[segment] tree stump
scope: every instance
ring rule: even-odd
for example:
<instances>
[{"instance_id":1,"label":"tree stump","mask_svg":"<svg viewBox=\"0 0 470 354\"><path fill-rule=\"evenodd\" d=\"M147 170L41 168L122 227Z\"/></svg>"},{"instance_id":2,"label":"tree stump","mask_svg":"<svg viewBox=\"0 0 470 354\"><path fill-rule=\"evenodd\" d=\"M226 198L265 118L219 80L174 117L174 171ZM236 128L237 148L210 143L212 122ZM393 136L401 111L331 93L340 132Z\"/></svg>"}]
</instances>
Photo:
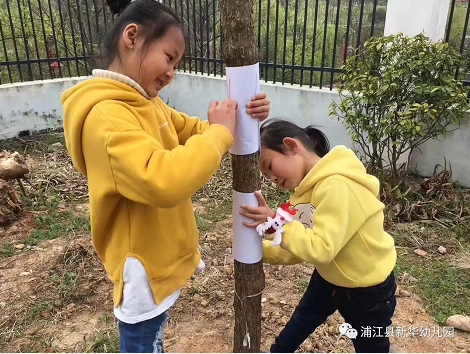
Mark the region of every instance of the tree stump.
<instances>
[{"instance_id":1,"label":"tree stump","mask_svg":"<svg viewBox=\"0 0 470 354\"><path fill-rule=\"evenodd\" d=\"M29 173L29 169L23 157L18 152L10 153L6 151L1 151L0 154L0 226L6 225L13 221L16 216L22 209L22 204L11 182L16 179L22 187L22 185L19 179L24 178L25 174Z\"/></svg>"}]
</instances>

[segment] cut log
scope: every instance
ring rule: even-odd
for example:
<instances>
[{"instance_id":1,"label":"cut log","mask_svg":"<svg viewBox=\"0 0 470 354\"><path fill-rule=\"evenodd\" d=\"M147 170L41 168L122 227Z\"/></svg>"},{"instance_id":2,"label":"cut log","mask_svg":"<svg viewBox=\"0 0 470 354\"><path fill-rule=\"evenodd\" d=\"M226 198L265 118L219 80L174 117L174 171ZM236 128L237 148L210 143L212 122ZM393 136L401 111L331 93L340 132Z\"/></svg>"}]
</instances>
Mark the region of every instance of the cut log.
<instances>
[{"instance_id":1,"label":"cut log","mask_svg":"<svg viewBox=\"0 0 470 354\"><path fill-rule=\"evenodd\" d=\"M29 169L24 159L18 152L10 153L6 151L0 151L0 179L3 179L4 181L8 181L24 177L28 172L29 174Z\"/></svg>"}]
</instances>

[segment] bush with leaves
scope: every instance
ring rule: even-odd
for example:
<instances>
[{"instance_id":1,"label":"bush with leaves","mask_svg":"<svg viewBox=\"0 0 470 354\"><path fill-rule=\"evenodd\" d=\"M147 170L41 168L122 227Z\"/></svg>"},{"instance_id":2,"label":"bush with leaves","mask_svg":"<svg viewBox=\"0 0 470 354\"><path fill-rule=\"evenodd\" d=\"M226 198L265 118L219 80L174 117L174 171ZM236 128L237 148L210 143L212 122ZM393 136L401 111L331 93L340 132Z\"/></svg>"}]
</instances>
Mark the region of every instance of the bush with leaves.
<instances>
[{"instance_id":1,"label":"bush with leaves","mask_svg":"<svg viewBox=\"0 0 470 354\"><path fill-rule=\"evenodd\" d=\"M459 54L446 43L432 43L423 33L412 38L399 34L390 36L371 38L357 54L347 60L342 77L344 84L339 90L342 102L330 105L330 115L338 117L347 129L357 150L363 155L370 171L380 175L385 171L390 172L392 184L399 185L409 170L410 156L421 144L458 128L468 106L465 91L461 82L454 79L455 68L460 59Z\"/></svg>"}]
</instances>

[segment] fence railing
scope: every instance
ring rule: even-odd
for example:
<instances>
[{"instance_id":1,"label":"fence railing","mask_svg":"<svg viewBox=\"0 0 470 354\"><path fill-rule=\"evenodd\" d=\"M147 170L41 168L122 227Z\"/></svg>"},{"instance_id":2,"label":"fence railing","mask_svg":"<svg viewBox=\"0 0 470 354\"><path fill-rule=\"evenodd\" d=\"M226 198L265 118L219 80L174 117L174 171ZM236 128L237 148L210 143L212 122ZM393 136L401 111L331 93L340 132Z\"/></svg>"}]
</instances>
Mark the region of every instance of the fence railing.
<instances>
[{"instance_id":1,"label":"fence railing","mask_svg":"<svg viewBox=\"0 0 470 354\"><path fill-rule=\"evenodd\" d=\"M470 16L470 0L451 0L446 32L445 41L447 42L461 53L462 59L461 63L456 68L455 77L463 80L466 86L470 85L467 77L467 73L470 72L470 36L468 36L468 28Z\"/></svg>"},{"instance_id":2,"label":"fence railing","mask_svg":"<svg viewBox=\"0 0 470 354\"><path fill-rule=\"evenodd\" d=\"M372 0L254 0L255 34L259 50L260 77L266 81L324 87L328 86L332 88L338 81L341 66L347 57L351 53L373 35L383 35L385 21L386 1ZM182 20L187 36L186 50L181 70L211 75L224 75L223 54L223 39L217 0L162 0L165 4L173 9Z\"/></svg>"},{"instance_id":3,"label":"fence railing","mask_svg":"<svg viewBox=\"0 0 470 354\"><path fill-rule=\"evenodd\" d=\"M347 58L372 35L383 35L385 21L387 0L254 0L255 35L259 50L260 76L264 81L333 88L339 81L340 68ZM0 0L0 84L66 77L89 75L103 35L113 19L105 0ZM222 76L225 72L223 61L223 38L218 4L219 0L161 0L173 9L182 20L186 35L186 52L180 67L180 71ZM463 62L456 70L456 76L464 78L469 69L470 55L467 31L470 13L470 2L461 0L451 0L445 40L462 53Z\"/></svg>"},{"instance_id":4,"label":"fence railing","mask_svg":"<svg viewBox=\"0 0 470 354\"><path fill-rule=\"evenodd\" d=\"M104 0L0 0L0 84L18 82L88 75L91 71L90 59L98 53L101 36L112 21L112 16Z\"/></svg>"}]
</instances>

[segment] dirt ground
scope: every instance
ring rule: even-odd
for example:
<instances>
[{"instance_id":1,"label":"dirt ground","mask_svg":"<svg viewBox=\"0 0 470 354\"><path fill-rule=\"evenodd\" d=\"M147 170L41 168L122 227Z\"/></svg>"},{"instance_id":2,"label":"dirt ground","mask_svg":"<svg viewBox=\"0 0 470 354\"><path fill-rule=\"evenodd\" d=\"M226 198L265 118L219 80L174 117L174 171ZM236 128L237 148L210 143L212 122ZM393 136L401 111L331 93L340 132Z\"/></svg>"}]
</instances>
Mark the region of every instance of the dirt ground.
<instances>
[{"instance_id":1,"label":"dirt ground","mask_svg":"<svg viewBox=\"0 0 470 354\"><path fill-rule=\"evenodd\" d=\"M62 227L60 223L67 223L72 215L82 219L87 217L88 209L86 202L75 202L63 197L56 207L57 229L65 235L41 239L34 245L25 244L25 238L31 237L31 230L41 229L41 217L51 216L51 211L30 207L12 224L0 230L0 245L5 250L0 262L0 352L118 352L117 325L112 312L112 287L92 247L89 232L84 232L81 226ZM232 348L234 318L233 303L234 290L233 261L231 254L231 218L225 218L200 233L200 248L206 267L202 273L188 280L176 305L170 310L170 320L167 327L165 347L167 352L230 352ZM270 345L288 320L305 289L313 270L313 266L302 264L293 266L265 266L266 286L262 299L262 350L268 350ZM428 337L391 337L394 352L470 352L470 334L456 330L452 338ZM398 276L400 288L396 312L393 318L393 327L438 329L439 325L423 308L421 299L403 284ZM339 314L335 313L309 337L298 351L303 352L354 352L351 341L345 337L340 337L338 327L343 321ZM38 172L50 170L51 155L31 161ZM59 181L61 173L66 176L74 172L66 161L59 173L51 172ZM71 188L75 191L84 181L74 176ZM47 184L65 192L64 183ZM196 202L195 207L199 211L205 208ZM47 180L51 182L51 174L43 173ZM49 228L49 234L55 231Z\"/></svg>"},{"instance_id":2,"label":"dirt ground","mask_svg":"<svg viewBox=\"0 0 470 354\"><path fill-rule=\"evenodd\" d=\"M87 343L93 344L97 336L111 334L111 340L115 340L115 323L112 316L111 287L94 253L88 235L74 239L59 238L42 242L39 246L0 261L0 296L2 336L9 336L13 339L0 344L0 351L20 352L29 350L74 352L91 350ZM166 351L171 352L230 352L232 347L233 327L233 260L230 255L230 219L222 223L220 229L201 236L202 254L207 266L203 273L188 281L177 304L171 311L171 317L166 332ZM299 300L312 272L312 267L306 265L286 266L266 266L266 288L262 299L263 313L262 318L263 348L267 349L289 318ZM395 350L406 352L470 352L470 336L456 330L454 338L422 337L390 338ZM80 267L83 262L96 267L80 285L81 290L88 291L93 288L86 296L73 299L65 298L66 303L61 303L51 279L51 270L62 269L74 257L78 258L72 268ZM339 338L338 325L343 322L340 314L336 313L301 346L300 352L354 352L349 340L344 337ZM393 321L393 327L401 326L407 329L411 326L433 328L439 326L423 309L417 296L412 294L406 297L398 297L398 305ZM8 228L2 239L14 240L27 232L34 224L31 214L25 214L22 218ZM47 305L53 300L52 307Z\"/></svg>"}]
</instances>

